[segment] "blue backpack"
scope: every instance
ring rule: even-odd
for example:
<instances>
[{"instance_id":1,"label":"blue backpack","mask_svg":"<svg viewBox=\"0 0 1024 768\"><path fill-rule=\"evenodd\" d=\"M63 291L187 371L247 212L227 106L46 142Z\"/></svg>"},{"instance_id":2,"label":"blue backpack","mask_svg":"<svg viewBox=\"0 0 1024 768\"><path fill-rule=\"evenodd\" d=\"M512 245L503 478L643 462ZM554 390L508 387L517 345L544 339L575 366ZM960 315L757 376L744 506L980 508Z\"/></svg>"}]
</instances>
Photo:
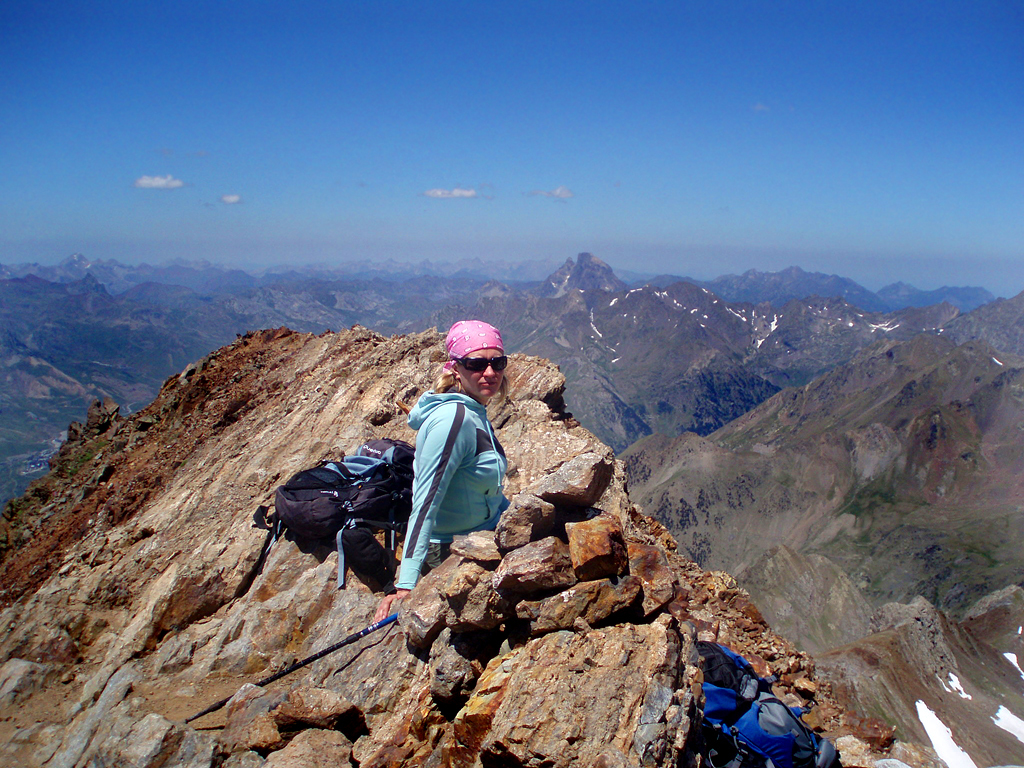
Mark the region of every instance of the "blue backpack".
<instances>
[{"instance_id":1,"label":"blue backpack","mask_svg":"<svg viewBox=\"0 0 1024 768\"><path fill-rule=\"evenodd\" d=\"M716 768L841 768L838 752L829 740L816 736L801 720L804 710L787 706L772 694L771 683L775 680L759 678L748 661L725 646L699 640L695 645L702 659L704 675L703 690L705 700L702 729L708 762Z\"/></svg>"}]
</instances>

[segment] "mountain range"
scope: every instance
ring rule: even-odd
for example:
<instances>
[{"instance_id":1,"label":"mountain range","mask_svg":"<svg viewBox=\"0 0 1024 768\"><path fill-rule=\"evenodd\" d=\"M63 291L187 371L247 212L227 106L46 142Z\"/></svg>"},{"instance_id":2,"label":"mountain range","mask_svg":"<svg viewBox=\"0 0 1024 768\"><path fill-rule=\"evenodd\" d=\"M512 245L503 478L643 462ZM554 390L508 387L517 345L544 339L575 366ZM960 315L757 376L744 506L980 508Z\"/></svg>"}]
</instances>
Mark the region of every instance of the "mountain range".
<instances>
[{"instance_id":1,"label":"mountain range","mask_svg":"<svg viewBox=\"0 0 1024 768\"><path fill-rule=\"evenodd\" d=\"M678 281L659 289L654 283L628 288L607 265L589 254L579 254L543 280L505 283L482 275L482 264L387 266L360 264L350 268L277 270L254 275L201 262L130 266L76 255L55 266L0 265L0 351L4 360L0 387L0 496L14 495L40 472L67 422L82 418L89 401L109 395L129 412L152 399L164 378L237 335L252 329L285 326L312 333L359 324L387 333L414 331L471 314L500 324L511 347L554 359L568 372L572 412L618 451L650 433L711 432L785 386L801 384L840 363L881 334L894 339L946 326L959 314L951 304L879 314L864 312L844 300L813 298L813 290L841 287L850 294L853 282L793 268L782 273L746 273L742 289L758 303L729 303L705 287ZM535 274L537 266L493 267L521 278ZM1003 318L962 333L985 334ZM804 292L804 298L774 305L769 301ZM722 277L715 282L724 292L734 279Z\"/></svg>"}]
</instances>

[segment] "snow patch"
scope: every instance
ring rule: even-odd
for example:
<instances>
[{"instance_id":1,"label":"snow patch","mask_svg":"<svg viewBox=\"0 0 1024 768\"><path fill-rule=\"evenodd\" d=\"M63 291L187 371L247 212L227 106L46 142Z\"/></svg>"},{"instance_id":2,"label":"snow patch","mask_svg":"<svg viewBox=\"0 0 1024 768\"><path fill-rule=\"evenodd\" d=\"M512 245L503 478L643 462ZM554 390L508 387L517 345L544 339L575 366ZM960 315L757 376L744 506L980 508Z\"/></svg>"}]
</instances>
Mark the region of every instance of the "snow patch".
<instances>
[{"instance_id":1,"label":"snow patch","mask_svg":"<svg viewBox=\"0 0 1024 768\"><path fill-rule=\"evenodd\" d=\"M928 736L937 755L951 768L977 768L976 764L971 758L953 739L951 730L932 712L922 700L917 700L916 705L918 717Z\"/></svg>"},{"instance_id":2,"label":"snow patch","mask_svg":"<svg viewBox=\"0 0 1024 768\"><path fill-rule=\"evenodd\" d=\"M615 305L619 300L618 296L617 298L613 298L609 304L609 307L615 306Z\"/></svg>"},{"instance_id":3,"label":"snow patch","mask_svg":"<svg viewBox=\"0 0 1024 768\"><path fill-rule=\"evenodd\" d=\"M611 360L611 363L615 363L619 361L622 358L620 357L616 357Z\"/></svg>"},{"instance_id":4,"label":"snow patch","mask_svg":"<svg viewBox=\"0 0 1024 768\"><path fill-rule=\"evenodd\" d=\"M1001 366L1005 365L1000 361L994 357L990 358L998 365Z\"/></svg>"},{"instance_id":5,"label":"snow patch","mask_svg":"<svg viewBox=\"0 0 1024 768\"><path fill-rule=\"evenodd\" d=\"M1003 654L1006 659L1016 668L1024 679L1024 670L1022 670L1015 653L1007 652Z\"/></svg>"},{"instance_id":6,"label":"snow patch","mask_svg":"<svg viewBox=\"0 0 1024 768\"><path fill-rule=\"evenodd\" d=\"M996 714L992 719L995 724L1012 735L1024 744L1024 720L1018 717L1004 706L1000 706Z\"/></svg>"},{"instance_id":7,"label":"snow patch","mask_svg":"<svg viewBox=\"0 0 1024 768\"><path fill-rule=\"evenodd\" d=\"M880 330L884 332L890 332L900 327L900 323L896 323L893 321L887 321L884 323L875 324L871 323L868 324L872 332Z\"/></svg>"},{"instance_id":8,"label":"snow patch","mask_svg":"<svg viewBox=\"0 0 1024 768\"><path fill-rule=\"evenodd\" d=\"M594 323L594 313L592 308L590 314L590 325L592 329L597 335L599 338L603 338L603 334L601 334Z\"/></svg>"},{"instance_id":9,"label":"snow patch","mask_svg":"<svg viewBox=\"0 0 1024 768\"><path fill-rule=\"evenodd\" d=\"M940 682L945 690L948 692L955 692L962 698L970 701L973 697L965 691L960 682L958 676L951 672L949 674L948 684L940 678Z\"/></svg>"}]
</instances>

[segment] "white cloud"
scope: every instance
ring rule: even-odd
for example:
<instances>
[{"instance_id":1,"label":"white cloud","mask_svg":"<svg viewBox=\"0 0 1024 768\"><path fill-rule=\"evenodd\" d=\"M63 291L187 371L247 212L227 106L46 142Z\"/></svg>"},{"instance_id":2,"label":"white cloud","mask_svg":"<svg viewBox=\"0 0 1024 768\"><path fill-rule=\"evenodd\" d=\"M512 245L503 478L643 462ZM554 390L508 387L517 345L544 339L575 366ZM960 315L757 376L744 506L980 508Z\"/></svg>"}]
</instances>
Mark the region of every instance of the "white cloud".
<instances>
[{"instance_id":1,"label":"white cloud","mask_svg":"<svg viewBox=\"0 0 1024 768\"><path fill-rule=\"evenodd\" d=\"M770 107L760 102L752 106L752 110L756 112L765 112L770 111Z\"/></svg>"},{"instance_id":2,"label":"white cloud","mask_svg":"<svg viewBox=\"0 0 1024 768\"><path fill-rule=\"evenodd\" d=\"M574 197L573 192L564 186L559 186L552 191L535 190L530 192L530 195L535 196L542 196L562 199L566 199Z\"/></svg>"},{"instance_id":3,"label":"white cloud","mask_svg":"<svg viewBox=\"0 0 1024 768\"><path fill-rule=\"evenodd\" d=\"M184 186L184 182L170 175L164 176L147 176L143 175L134 182L135 188L154 189L176 189Z\"/></svg>"},{"instance_id":4,"label":"white cloud","mask_svg":"<svg viewBox=\"0 0 1024 768\"><path fill-rule=\"evenodd\" d=\"M237 204L241 202L241 197L237 194L226 194L221 196L221 201L226 204Z\"/></svg>"},{"instance_id":5,"label":"white cloud","mask_svg":"<svg viewBox=\"0 0 1024 768\"><path fill-rule=\"evenodd\" d=\"M422 194L425 196L438 199L473 198L478 197L476 189L465 189L458 186L451 190L439 189L441 188L427 190Z\"/></svg>"}]
</instances>

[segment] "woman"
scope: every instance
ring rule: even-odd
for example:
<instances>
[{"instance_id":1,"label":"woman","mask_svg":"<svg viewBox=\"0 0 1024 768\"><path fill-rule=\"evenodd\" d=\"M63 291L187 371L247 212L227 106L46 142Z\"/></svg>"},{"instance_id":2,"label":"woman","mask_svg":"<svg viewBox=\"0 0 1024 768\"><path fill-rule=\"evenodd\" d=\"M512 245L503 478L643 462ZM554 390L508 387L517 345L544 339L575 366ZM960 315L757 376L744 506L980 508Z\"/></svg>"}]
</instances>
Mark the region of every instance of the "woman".
<instances>
[{"instance_id":1,"label":"woman","mask_svg":"<svg viewBox=\"0 0 1024 768\"><path fill-rule=\"evenodd\" d=\"M416 584L422 573L440 564L448 554L453 537L479 530L493 530L508 503L501 490L508 463L487 416L486 407L495 395L506 395L508 386L504 374L507 363L499 330L479 320L455 322L446 337L447 361L433 391L424 392L409 415L409 425L418 432L414 464L413 505L395 593L384 597L375 615L375 622L387 617Z\"/></svg>"}]
</instances>

